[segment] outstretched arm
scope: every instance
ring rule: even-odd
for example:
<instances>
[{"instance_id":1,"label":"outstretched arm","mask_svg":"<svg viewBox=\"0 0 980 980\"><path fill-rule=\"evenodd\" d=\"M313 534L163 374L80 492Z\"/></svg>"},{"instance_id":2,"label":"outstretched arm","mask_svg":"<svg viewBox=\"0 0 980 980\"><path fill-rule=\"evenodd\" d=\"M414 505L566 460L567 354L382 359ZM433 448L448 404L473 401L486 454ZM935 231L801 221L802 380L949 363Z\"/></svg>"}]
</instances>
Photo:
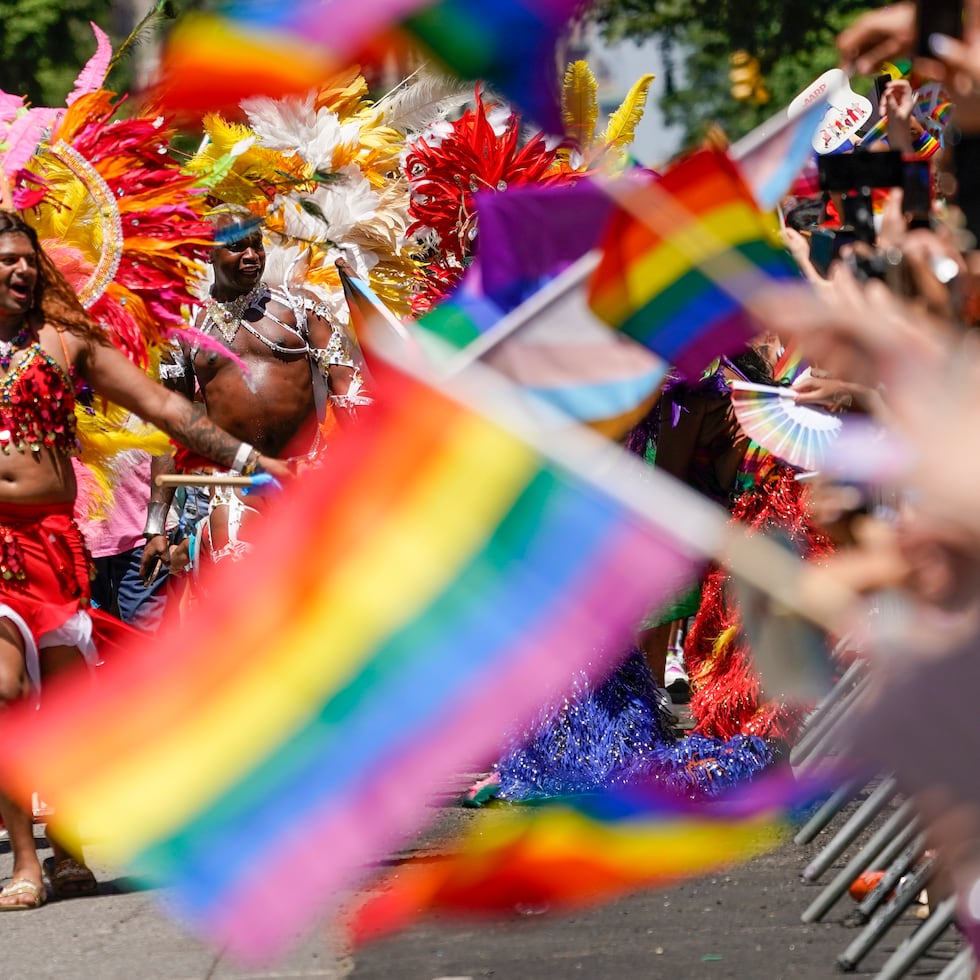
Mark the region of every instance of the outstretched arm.
<instances>
[{"instance_id":1,"label":"outstretched arm","mask_svg":"<svg viewBox=\"0 0 980 980\"><path fill-rule=\"evenodd\" d=\"M195 403L151 380L119 351L108 343L96 341L84 348L79 359L79 367L96 392L158 427L179 443L225 467L241 470L256 465L277 478L288 478L289 472L285 463L262 455L209 420L203 405Z\"/></svg>"}]
</instances>

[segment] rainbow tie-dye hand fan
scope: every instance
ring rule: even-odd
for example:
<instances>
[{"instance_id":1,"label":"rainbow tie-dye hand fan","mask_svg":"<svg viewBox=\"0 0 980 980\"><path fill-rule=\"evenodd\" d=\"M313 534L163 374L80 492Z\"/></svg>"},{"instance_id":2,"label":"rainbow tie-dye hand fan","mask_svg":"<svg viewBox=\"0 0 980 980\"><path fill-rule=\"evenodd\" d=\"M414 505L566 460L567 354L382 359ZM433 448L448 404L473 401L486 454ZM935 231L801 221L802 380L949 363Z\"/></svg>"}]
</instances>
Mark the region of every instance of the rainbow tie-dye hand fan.
<instances>
[{"instance_id":1,"label":"rainbow tie-dye hand fan","mask_svg":"<svg viewBox=\"0 0 980 980\"><path fill-rule=\"evenodd\" d=\"M731 382L733 408L737 419L746 434L769 452L788 463L805 470L819 469L830 448L840 433L842 426L841 416L813 406L798 404L793 388L772 386L740 381Z\"/></svg>"}]
</instances>

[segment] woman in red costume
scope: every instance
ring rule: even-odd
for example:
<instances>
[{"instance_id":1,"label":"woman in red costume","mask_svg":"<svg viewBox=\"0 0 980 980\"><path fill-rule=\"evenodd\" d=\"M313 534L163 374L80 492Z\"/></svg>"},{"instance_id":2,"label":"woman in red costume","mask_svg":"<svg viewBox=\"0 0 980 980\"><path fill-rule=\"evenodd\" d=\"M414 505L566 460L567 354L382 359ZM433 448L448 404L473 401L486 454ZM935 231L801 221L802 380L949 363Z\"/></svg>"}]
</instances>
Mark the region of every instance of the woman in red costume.
<instances>
[{"instance_id":1,"label":"woman in red costume","mask_svg":"<svg viewBox=\"0 0 980 980\"><path fill-rule=\"evenodd\" d=\"M5 705L37 696L42 679L83 659L95 661L89 598L89 562L81 537L72 517L76 486L71 460L77 449L74 410L76 383L87 382L96 392L159 427L185 446L224 466L250 472L260 468L277 476L286 476L285 464L265 457L208 421L202 408L154 383L109 342L81 307L74 292L41 249L34 231L16 212L0 211L0 598L0 700ZM13 857L12 881L0 892L0 911L39 907L47 897L33 837L33 815L0 794L0 812L8 831ZM95 879L86 867L53 842L54 858L48 875L56 895L94 891Z\"/></svg>"}]
</instances>

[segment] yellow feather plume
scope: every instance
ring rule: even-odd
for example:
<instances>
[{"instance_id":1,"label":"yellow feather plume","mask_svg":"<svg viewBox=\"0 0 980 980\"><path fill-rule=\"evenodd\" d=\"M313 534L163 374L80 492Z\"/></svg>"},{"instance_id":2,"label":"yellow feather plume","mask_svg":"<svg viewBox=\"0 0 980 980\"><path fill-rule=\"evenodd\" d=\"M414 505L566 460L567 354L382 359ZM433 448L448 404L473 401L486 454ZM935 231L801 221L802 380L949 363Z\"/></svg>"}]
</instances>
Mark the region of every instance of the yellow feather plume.
<instances>
[{"instance_id":1,"label":"yellow feather plume","mask_svg":"<svg viewBox=\"0 0 980 980\"><path fill-rule=\"evenodd\" d=\"M76 475L79 479L79 494L76 504L76 518L87 523L106 519L114 503L114 487L122 475L120 470L125 464L125 458L122 454L132 450L141 450L152 456L165 454L171 450L172 444L167 436L155 427L135 420L127 410L102 399L98 399L89 407L76 405L77 433L81 457L76 461Z\"/></svg>"},{"instance_id":2,"label":"yellow feather plume","mask_svg":"<svg viewBox=\"0 0 980 980\"><path fill-rule=\"evenodd\" d=\"M636 127L642 118L647 99L648 90L656 75L652 74L645 74L634 84L621 105L611 116L607 127L600 139L607 147L622 150L633 141Z\"/></svg>"},{"instance_id":3,"label":"yellow feather plume","mask_svg":"<svg viewBox=\"0 0 980 980\"><path fill-rule=\"evenodd\" d=\"M597 81L587 62L582 59L569 64L564 76L562 95L562 117L566 136L575 141L580 149L584 152L590 148L594 140L596 123L599 111L597 94L598 86Z\"/></svg>"},{"instance_id":4,"label":"yellow feather plume","mask_svg":"<svg viewBox=\"0 0 980 980\"><path fill-rule=\"evenodd\" d=\"M200 177L209 192L226 203L246 206L261 214L267 207L267 198L262 188L268 184L300 182L309 178L310 170L298 155L287 157L275 151L253 145L232 159L230 155L237 143L255 135L248 126L226 120L219 115L207 115L204 120L204 129L209 139L207 146L187 162L185 170Z\"/></svg>"},{"instance_id":5,"label":"yellow feather plume","mask_svg":"<svg viewBox=\"0 0 980 980\"><path fill-rule=\"evenodd\" d=\"M367 80L361 75L360 66L354 65L324 79L316 96L315 109L325 108L335 113L342 119L357 111L369 95Z\"/></svg>"}]
</instances>

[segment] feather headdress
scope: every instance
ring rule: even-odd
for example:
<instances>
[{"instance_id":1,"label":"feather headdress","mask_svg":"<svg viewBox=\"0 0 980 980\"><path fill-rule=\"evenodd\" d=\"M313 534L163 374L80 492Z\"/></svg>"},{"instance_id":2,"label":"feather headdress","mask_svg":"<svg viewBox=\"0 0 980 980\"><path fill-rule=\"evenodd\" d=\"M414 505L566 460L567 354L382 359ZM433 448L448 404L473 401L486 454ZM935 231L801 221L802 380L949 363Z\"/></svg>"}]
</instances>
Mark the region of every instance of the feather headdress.
<instances>
[{"instance_id":1,"label":"feather headdress","mask_svg":"<svg viewBox=\"0 0 980 980\"><path fill-rule=\"evenodd\" d=\"M561 165L556 151L539 132L525 138L520 119L508 106L486 101L477 89L474 107L454 121L434 124L410 144L404 159L404 169L410 181L412 197L410 212L413 222L407 233L424 238L431 256L426 264L426 286L415 298L414 311L423 314L458 283L473 251L476 229L474 195L481 190L503 190L510 185L563 182L571 178L567 168Z\"/></svg>"},{"instance_id":2,"label":"feather headdress","mask_svg":"<svg viewBox=\"0 0 980 980\"><path fill-rule=\"evenodd\" d=\"M627 161L625 150L634 140L636 129L643 116L650 86L655 78L654 74L646 74L636 81L617 110L610 116L606 129L597 136L596 129L599 114L598 83L587 62L580 60L569 64L564 77L562 95L562 115L567 143L560 152L561 158L570 162L574 169L621 168Z\"/></svg>"},{"instance_id":3,"label":"feather headdress","mask_svg":"<svg viewBox=\"0 0 980 980\"><path fill-rule=\"evenodd\" d=\"M112 334L115 343L143 368L150 364L151 349L163 343L170 332L184 327L184 307L194 299L186 284L198 274L213 236L203 217L207 202L169 153L171 134L165 120L151 109L125 118L117 118L118 101L103 89L77 96L28 165L50 190L28 218L76 290L92 317Z\"/></svg>"},{"instance_id":4,"label":"feather headdress","mask_svg":"<svg viewBox=\"0 0 980 980\"><path fill-rule=\"evenodd\" d=\"M321 89L305 96L276 99L258 97L244 101L245 124L235 124L213 115L205 120L206 142L186 167L215 200L244 205L264 219L267 236L266 279L289 286L302 280L304 287L316 293L335 322L346 323L349 315L335 261L344 257L392 310L405 312L417 273L412 244L408 240L408 184L398 169L405 136L390 125L385 106L368 100L366 81L353 70L333 76Z\"/></svg>"},{"instance_id":5,"label":"feather headdress","mask_svg":"<svg viewBox=\"0 0 980 980\"><path fill-rule=\"evenodd\" d=\"M64 108L27 108L20 99L0 93L0 138L4 140L3 167L15 185L14 204L29 209L25 215L51 259L76 291L83 306L114 344L147 371L154 372L158 348L171 332L184 327L184 308L192 299L187 283L197 272L213 236L203 217L206 200L169 154L171 131L152 106L123 118L117 111L122 101L102 88L111 59L111 48L105 34L93 25L97 49L78 77ZM79 516L91 518L108 505L114 474L111 460L116 454L135 447L160 453L167 441L149 425L124 429L119 423L125 412L102 401L79 397L76 412L83 459Z\"/></svg>"},{"instance_id":6,"label":"feather headdress","mask_svg":"<svg viewBox=\"0 0 980 980\"><path fill-rule=\"evenodd\" d=\"M626 149L642 116L652 75L639 79L600 136L595 135L599 114L597 80L584 60L570 64L565 74L562 106L566 140L556 147L540 133L524 133L520 119L507 106L486 101L478 90L475 107L454 121L435 124L410 143L403 163L412 187L411 217L415 220L408 231L425 239L429 252L425 288L418 293L413 305L416 313L425 313L457 285L472 254L477 232L473 197L477 191L505 190L510 185L533 183L568 183L599 167L615 169L626 165Z\"/></svg>"}]
</instances>

